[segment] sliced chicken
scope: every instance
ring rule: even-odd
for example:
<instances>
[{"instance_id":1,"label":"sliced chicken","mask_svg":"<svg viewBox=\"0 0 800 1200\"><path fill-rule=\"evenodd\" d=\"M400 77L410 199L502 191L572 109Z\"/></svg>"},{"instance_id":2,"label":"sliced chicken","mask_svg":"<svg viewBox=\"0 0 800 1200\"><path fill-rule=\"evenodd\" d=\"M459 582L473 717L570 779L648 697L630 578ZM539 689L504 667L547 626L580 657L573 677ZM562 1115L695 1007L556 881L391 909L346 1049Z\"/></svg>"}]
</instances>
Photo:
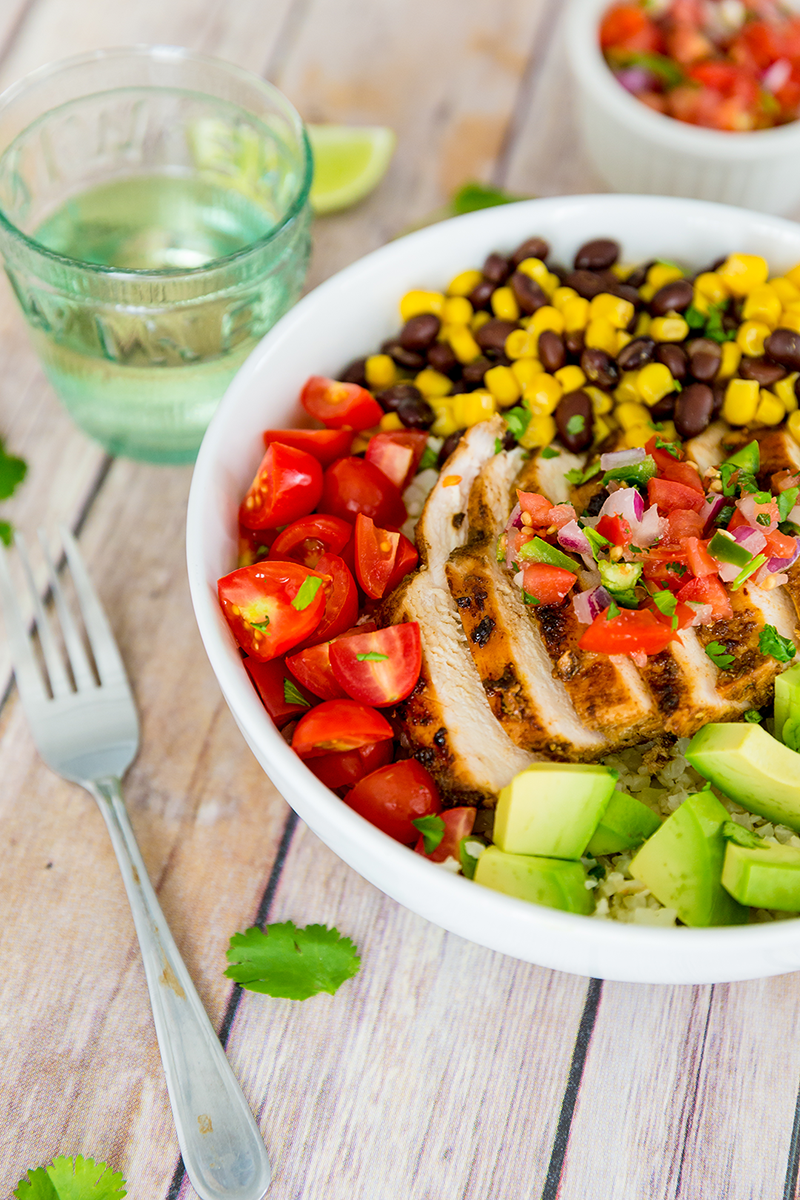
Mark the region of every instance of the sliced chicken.
<instances>
[{"instance_id":1,"label":"sliced chicken","mask_svg":"<svg viewBox=\"0 0 800 1200\"><path fill-rule=\"evenodd\" d=\"M678 639L661 653L648 657L641 671L658 708L664 732L680 737L690 737L705 724L735 719L749 704L721 695L717 687L719 672L707 654L695 628L680 631Z\"/></svg>"},{"instance_id":2,"label":"sliced chicken","mask_svg":"<svg viewBox=\"0 0 800 1200\"><path fill-rule=\"evenodd\" d=\"M726 433L730 431L726 423L719 421L713 423L701 434L687 441L684 446L686 457L697 465L702 477L709 468L718 466L728 456L723 444Z\"/></svg>"}]
</instances>

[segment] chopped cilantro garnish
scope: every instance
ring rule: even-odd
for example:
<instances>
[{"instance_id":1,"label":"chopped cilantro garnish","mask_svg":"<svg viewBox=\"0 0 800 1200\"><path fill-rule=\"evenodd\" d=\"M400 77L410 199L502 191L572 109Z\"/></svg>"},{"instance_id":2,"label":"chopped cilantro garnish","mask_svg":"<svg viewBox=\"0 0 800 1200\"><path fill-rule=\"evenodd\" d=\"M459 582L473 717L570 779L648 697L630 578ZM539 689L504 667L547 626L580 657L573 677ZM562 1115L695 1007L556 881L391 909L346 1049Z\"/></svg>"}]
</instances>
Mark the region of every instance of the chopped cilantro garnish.
<instances>
[{"instance_id":1,"label":"chopped cilantro garnish","mask_svg":"<svg viewBox=\"0 0 800 1200\"><path fill-rule=\"evenodd\" d=\"M676 574L680 577L687 573L687 566L678 562L668 562L666 565L666 570Z\"/></svg>"},{"instance_id":2,"label":"chopped cilantro garnish","mask_svg":"<svg viewBox=\"0 0 800 1200\"><path fill-rule=\"evenodd\" d=\"M786 490L780 493L777 498L779 517L780 522L786 521L790 513L797 503L798 494L800 494L800 488L795 487Z\"/></svg>"},{"instance_id":3,"label":"chopped cilantro garnish","mask_svg":"<svg viewBox=\"0 0 800 1200\"><path fill-rule=\"evenodd\" d=\"M6 521L0 519L0 539L7 547L11 544L13 533L12 526Z\"/></svg>"},{"instance_id":4,"label":"chopped cilantro garnish","mask_svg":"<svg viewBox=\"0 0 800 1200\"><path fill-rule=\"evenodd\" d=\"M695 329L702 329L705 325L706 321L706 317L692 304L684 311L683 316L690 328Z\"/></svg>"},{"instance_id":5,"label":"chopped cilantro garnish","mask_svg":"<svg viewBox=\"0 0 800 1200\"><path fill-rule=\"evenodd\" d=\"M749 709L743 715L743 720L748 723L752 723L756 724L761 722L761 713L755 709Z\"/></svg>"},{"instance_id":6,"label":"chopped cilantro garnish","mask_svg":"<svg viewBox=\"0 0 800 1200\"><path fill-rule=\"evenodd\" d=\"M322 579L317 576L307 575L292 602L292 606L298 611L303 611L313 602L322 584Z\"/></svg>"},{"instance_id":7,"label":"chopped cilantro garnish","mask_svg":"<svg viewBox=\"0 0 800 1200\"><path fill-rule=\"evenodd\" d=\"M715 524L718 526L727 526L734 513L734 506L724 506L717 515L715 519Z\"/></svg>"},{"instance_id":8,"label":"chopped cilantro garnish","mask_svg":"<svg viewBox=\"0 0 800 1200\"><path fill-rule=\"evenodd\" d=\"M756 518L756 522L763 527L768 527L771 523L771 519L768 513L759 513Z\"/></svg>"},{"instance_id":9,"label":"chopped cilantro garnish","mask_svg":"<svg viewBox=\"0 0 800 1200\"><path fill-rule=\"evenodd\" d=\"M509 430L518 441L524 434L532 417L532 413L526 408L519 406L506 410L503 415Z\"/></svg>"},{"instance_id":10,"label":"chopped cilantro garnish","mask_svg":"<svg viewBox=\"0 0 800 1200\"><path fill-rule=\"evenodd\" d=\"M620 609L613 600L606 611L606 619L611 620L620 615Z\"/></svg>"},{"instance_id":11,"label":"chopped cilantro garnish","mask_svg":"<svg viewBox=\"0 0 800 1200\"><path fill-rule=\"evenodd\" d=\"M224 974L249 990L281 998L304 1000L323 991L334 994L340 985L359 971L360 963L357 948L349 938L342 937L335 928L330 929L323 925L310 925L302 929L287 921L266 926L265 930L255 927L231 937L227 957L230 964Z\"/></svg>"},{"instance_id":12,"label":"chopped cilantro garnish","mask_svg":"<svg viewBox=\"0 0 800 1200\"><path fill-rule=\"evenodd\" d=\"M671 88L686 82L686 77L684 71L672 58L655 52L622 50L615 52L612 48L611 55L615 62L619 61L621 66L630 67L635 66L640 67L654 75L663 83L666 88Z\"/></svg>"},{"instance_id":13,"label":"chopped cilantro garnish","mask_svg":"<svg viewBox=\"0 0 800 1200\"><path fill-rule=\"evenodd\" d=\"M579 413L574 413L568 419L566 427L569 434L573 436L581 433L585 430L586 421L585 417Z\"/></svg>"},{"instance_id":14,"label":"chopped cilantro garnish","mask_svg":"<svg viewBox=\"0 0 800 1200\"><path fill-rule=\"evenodd\" d=\"M599 461L595 461L582 471L578 468L572 469L566 472L564 478L573 486L578 486L586 482L598 474L602 469Z\"/></svg>"},{"instance_id":15,"label":"chopped cilantro garnish","mask_svg":"<svg viewBox=\"0 0 800 1200\"><path fill-rule=\"evenodd\" d=\"M411 822L422 835L425 853L430 854L438 848L444 836L445 824L441 816L430 815L415 819Z\"/></svg>"},{"instance_id":16,"label":"chopped cilantro garnish","mask_svg":"<svg viewBox=\"0 0 800 1200\"><path fill-rule=\"evenodd\" d=\"M732 481L735 475L740 471L740 467L736 464L731 462L723 462L720 466L719 470L723 488L723 494L727 497L735 495L736 489Z\"/></svg>"},{"instance_id":17,"label":"chopped cilantro garnish","mask_svg":"<svg viewBox=\"0 0 800 1200\"><path fill-rule=\"evenodd\" d=\"M284 677L283 685L284 699L287 704L301 705L304 707L310 707L310 702L305 699L291 679Z\"/></svg>"},{"instance_id":18,"label":"chopped cilantro garnish","mask_svg":"<svg viewBox=\"0 0 800 1200\"><path fill-rule=\"evenodd\" d=\"M431 444L426 444L417 471L419 472L430 469L438 467L438 451L429 445Z\"/></svg>"},{"instance_id":19,"label":"chopped cilantro garnish","mask_svg":"<svg viewBox=\"0 0 800 1200\"><path fill-rule=\"evenodd\" d=\"M10 455L6 451L1 439L0 441L0 500L6 500L13 494L17 487L23 480L27 471L27 464L23 459Z\"/></svg>"},{"instance_id":20,"label":"chopped cilantro garnish","mask_svg":"<svg viewBox=\"0 0 800 1200\"><path fill-rule=\"evenodd\" d=\"M501 453L503 449L503 445L501 440L499 437L495 437L495 454Z\"/></svg>"},{"instance_id":21,"label":"chopped cilantro garnish","mask_svg":"<svg viewBox=\"0 0 800 1200\"><path fill-rule=\"evenodd\" d=\"M724 645L717 641L712 641L706 646L705 651L707 655L711 660L719 669L726 670L730 669L733 665L735 661L735 656L729 653Z\"/></svg>"},{"instance_id":22,"label":"chopped cilantro garnish","mask_svg":"<svg viewBox=\"0 0 800 1200\"><path fill-rule=\"evenodd\" d=\"M680 459L681 449L678 443L665 440L657 436L656 441L656 448L666 450L669 454L677 459Z\"/></svg>"},{"instance_id":23,"label":"chopped cilantro garnish","mask_svg":"<svg viewBox=\"0 0 800 1200\"><path fill-rule=\"evenodd\" d=\"M127 1195L126 1182L121 1173L114 1171L104 1163L78 1155L74 1157L57 1156L49 1165L28 1170L12 1194L19 1200L92 1200L119 1200Z\"/></svg>"},{"instance_id":24,"label":"chopped cilantro garnish","mask_svg":"<svg viewBox=\"0 0 800 1200\"><path fill-rule=\"evenodd\" d=\"M603 549L611 544L609 540L605 536L600 534L590 526L585 526L583 531L589 541L594 558L597 559L598 555Z\"/></svg>"},{"instance_id":25,"label":"chopped cilantro garnish","mask_svg":"<svg viewBox=\"0 0 800 1200\"><path fill-rule=\"evenodd\" d=\"M265 632L270 623L269 617L265 616L263 622L247 622L252 628L261 632Z\"/></svg>"},{"instance_id":26,"label":"chopped cilantro garnish","mask_svg":"<svg viewBox=\"0 0 800 1200\"><path fill-rule=\"evenodd\" d=\"M771 656L779 662L788 662L796 656L796 647L790 639L779 634L774 626L767 624L761 631L759 637L759 648L762 654Z\"/></svg>"},{"instance_id":27,"label":"chopped cilantro garnish","mask_svg":"<svg viewBox=\"0 0 800 1200\"><path fill-rule=\"evenodd\" d=\"M542 602L537 597L526 591L523 587L522 591L523 603L526 605L538 605Z\"/></svg>"},{"instance_id":28,"label":"chopped cilantro garnish","mask_svg":"<svg viewBox=\"0 0 800 1200\"><path fill-rule=\"evenodd\" d=\"M361 662L365 661L372 662L378 662L385 661L389 658L387 654L385 654L374 651L356 655L357 661Z\"/></svg>"},{"instance_id":29,"label":"chopped cilantro garnish","mask_svg":"<svg viewBox=\"0 0 800 1200\"><path fill-rule=\"evenodd\" d=\"M675 595L668 590L663 590L652 593L652 598L659 611L665 615L672 616L676 613L677 599Z\"/></svg>"},{"instance_id":30,"label":"chopped cilantro garnish","mask_svg":"<svg viewBox=\"0 0 800 1200\"><path fill-rule=\"evenodd\" d=\"M540 453L540 456L545 459L551 459L559 456L559 451L558 451L551 447L547 446L542 449Z\"/></svg>"}]
</instances>

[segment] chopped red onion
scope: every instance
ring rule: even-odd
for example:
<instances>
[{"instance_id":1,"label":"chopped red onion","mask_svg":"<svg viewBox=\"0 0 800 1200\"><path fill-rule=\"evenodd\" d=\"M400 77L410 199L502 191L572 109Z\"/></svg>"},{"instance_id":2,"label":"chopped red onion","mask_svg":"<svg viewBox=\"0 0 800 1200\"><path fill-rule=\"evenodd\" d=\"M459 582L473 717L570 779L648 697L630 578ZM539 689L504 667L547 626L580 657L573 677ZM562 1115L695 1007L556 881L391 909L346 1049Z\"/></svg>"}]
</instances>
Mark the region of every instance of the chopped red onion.
<instances>
[{"instance_id":1,"label":"chopped red onion","mask_svg":"<svg viewBox=\"0 0 800 1200\"><path fill-rule=\"evenodd\" d=\"M764 87L774 94L784 87L792 74L792 66L788 58L781 58L772 63L762 76L762 83ZM636 72L637 68L629 68L627 72L622 72L619 74ZM623 81L623 86L627 85Z\"/></svg>"},{"instance_id":2,"label":"chopped red onion","mask_svg":"<svg viewBox=\"0 0 800 1200\"><path fill-rule=\"evenodd\" d=\"M725 583L733 582L741 571L742 567L729 563L719 563L719 576Z\"/></svg>"},{"instance_id":3,"label":"chopped red onion","mask_svg":"<svg viewBox=\"0 0 800 1200\"><path fill-rule=\"evenodd\" d=\"M755 555L761 552L764 548L766 544L766 539L763 533L758 529L746 526L739 526L733 533L734 540L751 554Z\"/></svg>"},{"instance_id":4,"label":"chopped red onion","mask_svg":"<svg viewBox=\"0 0 800 1200\"><path fill-rule=\"evenodd\" d=\"M636 541L635 544L644 547L649 547L668 530L668 519L659 516L657 505L652 505L644 514L638 526L634 531Z\"/></svg>"},{"instance_id":5,"label":"chopped red onion","mask_svg":"<svg viewBox=\"0 0 800 1200\"><path fill-rule=\"evenodd\" d=\"M652 90L655 83L655 77L648 71L641 67L633 66L621 70L615 73L616 79L626 90L635 95L643 91Z\"/></svg>"},{"instance_id":6,"label":"chopped red onion","mask_svg":"<svg viewBox=\"0 0 800 1200\"><path fill-rule=\"evenodd\" d=\"M522 527L523 523L521 517L522 512L521 506L517 503L510 515L504 531L506 538L506 550L505 565L508 570L512 567L514 559L514 539L511 532Z\"/></svg>"},{"instance_id":7,"label":"chopped red onion","mask_svg":"<svg viewBox=\"0 0 800 1200\"><path fill-rule=\"evenodd\" d=\"M736 506L742 514L748 524L752 527L758 525L757 516L767 514L770 518L769 526L758 526L770 532L777 528L778 523L776 514L777 506L773 500L768 504L758 504L751 495L743 496L736 502Z\"/></svg>"},{"instance_id":8,"label":"chopped red onion","mask_svg":"<svg viewBox=\"0 0 800 1200\"><path fill-rule=\"evenodd\" d=\"M591 545L585 533L578 525L577 520L573 519L558 531L557 540L564 549L574 553L592 555Z\"/></svg>"},{"instance_id":9,"label":"chopped red onion","mask_svg":"<svg viewBox=\"0 0 800 1200\"><path fill-rule=\"evenodd\" d=\"M574 593L572 602L575 613L578 619L582 624L589 625L599 614L607 609L611 603L611 596L603 586L599 586L589 591Z\"/></svg>"},{"instance_id":10,"label":"chopped red onion","mask_svg":"<svg viewBox=\"0 0 800 1200\"><path fill-rule=\"evenodd\" d=\"M789 521L800 526L800 505L796 505L790 512L787 519Z\"/></svg>"},{"instance_id":11,"label":"chopped red onion","mask_svg":"<svg viewBox=\"0 0 800 1200\"><path fill-rule=\"evenodd\" d=\"M640 494L635 487L622 488L608 496L600 511L601 515L619 515L625 518L632 528L641 521L644 513L644 503Z\"/></svg>"},{"instance_id":12,"label":"chopped red onion","mask_svg":"<svg viewBox=\"0 0 800 1200\"><path fill-rule=\"evenodd\" d=\"M800 555L800 538L795 538L796 549L794 554L787 558L771 557L765 565L766 569L769 573L785 571L795 563Z\"/></svg>"},{"instance_id":13,"label":"chopped red onion","mask_svg":"<svg viewBox=\"0 0 800 1200\"><path fill-rule=\"evenodd\" d=\"M703 536L707 535L717 515L725 505L727 499L721 494L713 494L707 498L703 508L700 511L700 515L704 523Z\"/></svg>"},{"instance_id":14,"label":"chopped red onion","mask_svg":"<svg viewBox=\"0 0 800 1200\"><path fill-rule=\"evenodd\" d=\"M689 624L689 627L696 627L708 624L713 620L713 605L690 601L686 603L694 612L693 618Z\"/></svg>"},{"instance_id":15,"label":"chopped red onion","mask_svg":"<svg viewBox=\"0 0 800 1200\"><path fill-rule=\"evenodd\" d=\"M636 463L642 461L646 456L645 452L643 448L633 448L601 455L600 462L601 470L606 471Z\"/></svg>"}]
</instances>

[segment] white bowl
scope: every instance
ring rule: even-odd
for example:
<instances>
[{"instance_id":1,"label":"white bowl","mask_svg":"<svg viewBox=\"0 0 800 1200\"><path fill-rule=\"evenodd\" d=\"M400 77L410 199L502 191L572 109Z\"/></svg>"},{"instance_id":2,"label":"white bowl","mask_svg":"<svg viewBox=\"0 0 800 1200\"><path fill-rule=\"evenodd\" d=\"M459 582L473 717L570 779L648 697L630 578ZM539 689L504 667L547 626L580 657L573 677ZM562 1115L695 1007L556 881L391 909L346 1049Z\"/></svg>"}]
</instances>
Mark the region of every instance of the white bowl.
<instances>
[{"instance_id":1,"label":"white bowl","mask_svg":"<svg viewBox=\"0 0 800 1200\"><path fill-rule=\"evenodd\" d=\"M612 0L571 0L566 15L565 37L571 71L577 88L579 120L586 149L597 172L613 191L692 197L743 206L770 213L786 213L800 202L800 121L771 129L738 133L699 128L653 111L619 85L603 58L598 37L599 22Z\"/></svg>"},{"instance_id":2,"label":"white bowl","mask_svg":"<svg viewBox=\"0 0 800 1200\"><path fill-rule=\"evenodd\" d=\"M604 195L533 200L462 216L395 241L340 272L298 303L264 338L233 381L203 440L193 479L188 509L187 554L193 605L206 650L232 712L253 753L292 806L321 839L361 875L408 908L467 939L527 961L575 973L626 981L696 983L743 979L800 970L800 926L795 922L709 930L648 928L592 919L536 906L484 888L433 865L377 830L320 783L294 754L270 720L250 682L216 599L216 579L236 566L237 509L263 452L262 429L296 424L302 415L296 398L308 374L336 375L350 359L370 352L399 327L397 299L412 286L442 288L458 271L481 264L491 249L509 250L534 233L549 239L556 259L569 263L577 247L594 236L611 236L620 240L627 262L662 257L700 266L732 250L762 254L780 271L800 261L800 227L780 219L699 201Z\"/></svg>"}]
</instances>

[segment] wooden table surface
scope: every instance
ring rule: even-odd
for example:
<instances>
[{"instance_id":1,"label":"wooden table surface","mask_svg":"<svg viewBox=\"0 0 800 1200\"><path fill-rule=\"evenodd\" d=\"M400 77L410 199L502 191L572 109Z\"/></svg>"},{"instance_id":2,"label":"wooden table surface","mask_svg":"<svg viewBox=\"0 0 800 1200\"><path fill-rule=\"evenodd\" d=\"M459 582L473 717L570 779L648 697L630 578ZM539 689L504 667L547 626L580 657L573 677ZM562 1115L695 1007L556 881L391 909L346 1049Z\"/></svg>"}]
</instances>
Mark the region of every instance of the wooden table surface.
<instances>
[{"instance_id":1,"label":"wooden table surface","mask_svg":"<svg viewBox=\"0 0 800 1200\"><path fill-rule=\"evenodd\" d=\"M445 933L390 901L343 864L302 825L256 765L227 710L198 638L188 593L182 540L190 470L112 461L72 426L43 377L5 282L0 293L0 434L31 464L27 482L4 511L25 532L63 520L76 529L126 659L142 716L144 746L125 786L136 834L173 932L263 1131L275 1171L270 1200L698 1200L793 1200L797 1193L800 978L796 975L727 986L673 987L600 983L519 963ZM560 0L136 0L0 0L0 87L49 60L95 47L148 42L182 44L238 63L277 82L308 120L390 124L398 133L398 150L387 177L370 198L349 212L316 222L312 286L435 208L466 179L490 180L527 195L600 190L579 149L558 29ZM52 775L37 758L11 679L5 643L0 643L0 1195L7 1197L25 1171L63 1152L103 1158L124 1174L134 1200L196 1197L180 1164L131 918L101 816L87 794ZM363 970L336 994L298 1003L240 992L223 975L228 937L258 920L334 923L358 942Z\"/></svg>"}]
</instances>

